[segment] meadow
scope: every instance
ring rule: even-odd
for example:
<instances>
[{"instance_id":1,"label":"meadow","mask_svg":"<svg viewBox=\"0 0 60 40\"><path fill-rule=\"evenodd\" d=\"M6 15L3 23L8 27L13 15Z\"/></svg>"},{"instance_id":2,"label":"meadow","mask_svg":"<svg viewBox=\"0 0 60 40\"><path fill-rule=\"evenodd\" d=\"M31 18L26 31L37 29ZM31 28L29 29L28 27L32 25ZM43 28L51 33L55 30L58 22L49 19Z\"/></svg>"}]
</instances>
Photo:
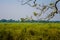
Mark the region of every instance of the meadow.
<instances>
[{"instance_id":1,"label":"meadow","mask_svg":"<svg viewBox=\"0 0 60 40\"><path fill-rule=\"evenodd\" d=\"M0 23L0 40L60 40L60 23Z\"/></svg>"}]
</instances>

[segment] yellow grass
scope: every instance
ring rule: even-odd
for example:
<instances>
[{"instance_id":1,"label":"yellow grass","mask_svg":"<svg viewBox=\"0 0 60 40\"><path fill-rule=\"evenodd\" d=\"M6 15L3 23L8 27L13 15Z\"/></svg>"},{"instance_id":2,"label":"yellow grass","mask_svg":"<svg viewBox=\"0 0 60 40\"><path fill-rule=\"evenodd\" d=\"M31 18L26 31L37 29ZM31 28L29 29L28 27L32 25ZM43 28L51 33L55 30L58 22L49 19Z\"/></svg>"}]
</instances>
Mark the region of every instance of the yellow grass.
<instances>
[{"instance_id":1,"label":"yellow grass","mask_svg":"<svg viewBox=\"0 0 60 40\"><path fill-rule=\"evenodd\" d=\"M60 40L60 23L0 23L0 40Z\"/></svg>"}]
</instances>

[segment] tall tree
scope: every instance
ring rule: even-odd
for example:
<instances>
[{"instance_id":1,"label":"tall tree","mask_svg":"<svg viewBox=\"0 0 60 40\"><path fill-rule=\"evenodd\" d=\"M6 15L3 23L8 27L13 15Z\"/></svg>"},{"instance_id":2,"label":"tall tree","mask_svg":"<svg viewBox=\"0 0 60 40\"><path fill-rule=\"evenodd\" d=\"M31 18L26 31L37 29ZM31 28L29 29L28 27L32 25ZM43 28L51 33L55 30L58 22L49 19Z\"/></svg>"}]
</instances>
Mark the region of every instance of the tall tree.
<instances>
[{"instance_id":1,"label":"tall tree","mask_svg":"<svg viewBox=\"0 0 60 40\"><path fill-rule=\"evenodd\" d=\"M43 13L43 14L50 9L53 9L52 12L44 18L40 18L40 19L44 19L44 20L46 19L49 20L54 17L55 15L58 14L58 8L57 8L57 4L60 0L54 0L55 2L51 3L49 5L41 5L41 4L37 3L38 0L25 0L25 1L24 0L21 0L21 4L24 5L26 4L32 7L35 7L36 9L40 10L41 12L38 14L35 11L34 14L35 16L38 16L41 17ZM31 4L31 2L34 2ZM40 1L40 0L39 0ZM33 5L32 5L33 4Z\"/></svg>"}]
</instances>

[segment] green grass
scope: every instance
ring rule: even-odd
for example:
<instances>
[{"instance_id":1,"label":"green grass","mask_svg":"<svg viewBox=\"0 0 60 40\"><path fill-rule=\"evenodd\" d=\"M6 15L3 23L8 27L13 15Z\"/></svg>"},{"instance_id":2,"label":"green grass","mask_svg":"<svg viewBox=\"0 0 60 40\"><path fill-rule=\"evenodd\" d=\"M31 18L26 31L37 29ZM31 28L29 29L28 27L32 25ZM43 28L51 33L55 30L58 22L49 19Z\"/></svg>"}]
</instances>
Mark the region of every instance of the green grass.
<instances>
[{"instance_id":1,"label":"green grass","mask_svg":"<svg viewBox=\"0 0 60 40\"><path fill-rule=\"evenodd\" d=\"M60 40L60 23L0 23L0 40Z\"/></svg>"}]
</instances>

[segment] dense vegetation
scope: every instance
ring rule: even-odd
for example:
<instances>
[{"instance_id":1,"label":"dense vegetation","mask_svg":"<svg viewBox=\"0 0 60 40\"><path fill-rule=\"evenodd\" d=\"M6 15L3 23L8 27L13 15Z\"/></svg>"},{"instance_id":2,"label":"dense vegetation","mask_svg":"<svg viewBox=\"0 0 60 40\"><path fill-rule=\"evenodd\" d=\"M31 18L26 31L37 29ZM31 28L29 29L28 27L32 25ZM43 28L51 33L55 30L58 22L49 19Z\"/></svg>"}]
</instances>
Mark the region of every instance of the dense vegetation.
<instances>
[{"instance_id":1,"label":"dense vegetation","mask_svg":"<svg viewBox=\"0 0 60 40\"><path fill-rule=\"evenodd\" d=\"M60 23L60 21L49 21L45 20L47 21L43 20L18 20L8 19L10 20L5 19L1 19L0 22L9 22L7 23L11 22L15 22L16 24L16 22L20 23L23 22L27 22L31 23L36 22L43 23L41 22L46 23Z\"/></svg>"},{"instance_id":2,"label":"dense vegetation","mask_svg":"<svg viewBox=\"0 0 60 40\"><path fill-rule=\"evenodd\" d=\"M19 22L19 20L15 20L11 19L7 20L8 19L0 19L0 22Z\"/></svg>"},{"instance_id":3,"label":"dense vegetation","mask_svg":"<svg viewBox=\"0 0 60 40\"><path fill-rule=\"evenodd\" d=\"M0 23L0 40L60 40L60 23Z\"/></svg>"}]
</instances>

